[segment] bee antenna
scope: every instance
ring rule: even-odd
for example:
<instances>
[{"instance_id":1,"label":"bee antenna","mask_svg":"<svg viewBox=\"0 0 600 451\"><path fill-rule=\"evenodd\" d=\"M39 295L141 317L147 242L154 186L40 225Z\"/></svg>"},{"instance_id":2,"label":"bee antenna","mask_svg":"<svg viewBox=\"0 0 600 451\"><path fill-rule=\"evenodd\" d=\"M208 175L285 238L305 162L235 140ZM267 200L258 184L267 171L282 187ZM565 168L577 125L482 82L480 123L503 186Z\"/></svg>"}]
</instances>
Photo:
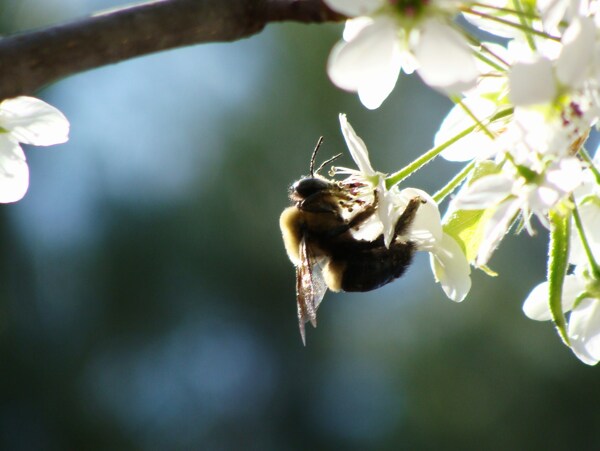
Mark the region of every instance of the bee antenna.
<instances>
[{"instance_id":1,"label":"bee antenna","mask_svg":"<svg viewBox=\"0 0 600 451\"><path fill-rule=\"evenodd\" d=\"M323 136L320 136L313 151L310 162L310 176L314 178L314 166L317 153L323 141Z\"/></svg>"},{"instance_id":2,"label":"bee antenna","mask_svg":"<svg viewBox=\"0 0 600 451\"><path fill-rule=\"evenodd\" d=\"M316 172L317 173L318 173L328 164L334 161L343 155L340 153L336 155L327 160L320 165Z\"/></svg>"}]
</instances>

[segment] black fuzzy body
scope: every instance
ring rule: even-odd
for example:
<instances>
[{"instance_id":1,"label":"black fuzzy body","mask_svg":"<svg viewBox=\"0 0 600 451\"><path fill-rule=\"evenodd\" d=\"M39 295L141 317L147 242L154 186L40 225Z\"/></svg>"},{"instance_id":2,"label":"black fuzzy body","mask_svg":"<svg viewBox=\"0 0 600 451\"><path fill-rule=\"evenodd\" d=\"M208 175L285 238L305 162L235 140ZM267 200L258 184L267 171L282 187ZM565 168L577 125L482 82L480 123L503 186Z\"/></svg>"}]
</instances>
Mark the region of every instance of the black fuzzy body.
<instances>
[{"instance_id":1,"label":"black fuzzy body","mask_svg":"<svg viewBox=\"0 0 600 451\"><path fill-rule=\"evenodd\" d=\"M382 236L374 241L366 241L350 239L338 242L328 250L331 259L329 270L337 273L336 277L341 277L341 290L349 292L360 292L371 291L389 283L403 275L405 271L412 261L415 248L414 244L410 242L393 242L389 248L385 247Z\"/></svg>"}]
</instances>

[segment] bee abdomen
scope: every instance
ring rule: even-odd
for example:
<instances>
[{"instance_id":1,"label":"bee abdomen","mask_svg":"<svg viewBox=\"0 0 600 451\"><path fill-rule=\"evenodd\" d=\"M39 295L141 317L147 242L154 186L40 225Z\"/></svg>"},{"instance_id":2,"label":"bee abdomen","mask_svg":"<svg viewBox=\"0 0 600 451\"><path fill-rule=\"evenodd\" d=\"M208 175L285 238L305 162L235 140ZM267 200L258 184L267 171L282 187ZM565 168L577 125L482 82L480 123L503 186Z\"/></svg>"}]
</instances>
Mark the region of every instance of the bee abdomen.
<instances>
[{"instance_id":1,"label":"bee abdomen","mask_svg":"<svg viewBox=\"0 0 600 451\"><path fill-rule=\"evenodd\" d=\"M411 263L414 252L414 246L411 242L393 245L388 249L383 247L369 250L364 252L359 255L349 256L343 262L343 270L341 274L341 290L351 292L363 292L373 290L387 284L400 277Z\"/></svg>"}]
</instances>

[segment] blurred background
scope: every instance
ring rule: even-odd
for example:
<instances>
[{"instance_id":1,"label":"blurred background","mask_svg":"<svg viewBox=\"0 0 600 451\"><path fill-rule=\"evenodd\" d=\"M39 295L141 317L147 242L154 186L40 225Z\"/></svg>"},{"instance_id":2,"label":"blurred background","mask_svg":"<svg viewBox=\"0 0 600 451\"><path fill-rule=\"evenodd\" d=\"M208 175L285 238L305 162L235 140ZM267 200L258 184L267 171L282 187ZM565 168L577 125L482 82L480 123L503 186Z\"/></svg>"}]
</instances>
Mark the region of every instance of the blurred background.
<instances>
[{"instance_id":1,"label":"blurred background","mask_svg":"<svg viewBox=\"0 0 600 451\"><path fill-rule=\"evenodd\" d=\"M369 146L374 167L387 173L399 169L432 145L433 134L451 104L423 86L417 77L402 77L391 97L375 113L362 108L356 96L339 91L326 79L325 64L329 51L340 35L341 25L308 26L281 23L250 39L230 44L198 46L150 56L70 77L38 94L67 115L72 127L70 142L59 147L26 149L32 181L24 201L0 207L0 450L152 449L408 449L413 450L600 449L600 383L598 369L583 365L561 344L550 323L530 322L521 312L522 301L545 274L546 235L510 237L495 255L490 266L501 274L495 279L474 271L472 293L461 305L449 301L434 282L426 255L419 255L405 277L377 291L361 294L327 294L319 311L319 329L307 328L307 348L302 347L296 317L294 270L283 249L278 224L279 213L288 205L287 187L307 172L310 155L318 136L325 135L322 158L346 150L336 116L343 111ZM5 35L69 20L122 3L108 0L0 0L0 32ZM439 160L408 180L408 185L435 192L459 167Z\"/></svg>"}]
</instances>

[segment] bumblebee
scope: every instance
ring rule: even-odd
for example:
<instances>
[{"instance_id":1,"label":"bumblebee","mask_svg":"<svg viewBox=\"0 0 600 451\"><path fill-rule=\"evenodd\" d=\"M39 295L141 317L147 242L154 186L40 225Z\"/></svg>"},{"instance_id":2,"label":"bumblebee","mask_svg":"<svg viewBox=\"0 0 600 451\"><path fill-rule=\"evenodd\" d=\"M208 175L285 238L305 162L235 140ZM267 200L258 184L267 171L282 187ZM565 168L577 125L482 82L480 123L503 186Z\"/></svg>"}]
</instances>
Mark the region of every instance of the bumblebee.
<instances>
[{"instance_id":1,"label":"bumblebee","mask_svg":"<svg viewBox=\"0 0 600 451\"><path fill-rule=\"evenodd\" d=\"M358 230L376 213L378 206L377 194L374 190L372 203L367 203L358 197L356 183L349 183L328 179L318 174L321 169L340 155L325 162L315 172L314 163L317 152L322 142L320 138L313 152L310 165L310 175L299 180L291 186L289 195L292 205L284 210L280 218L280 225L287 254L296 268L297 313L302 341L305 345L305 323L309 322L316 328L316 311L327 289L334 291L361 292L371 291L393 281L402 275L411 262L415 249L414 243L400 239L410 228L419 207L424 202L419 196L411 199L395 224L394 235L389 247L385 247L383 234L370 241L355 238L352 232Z\"/></svg>"}]
</instances>

